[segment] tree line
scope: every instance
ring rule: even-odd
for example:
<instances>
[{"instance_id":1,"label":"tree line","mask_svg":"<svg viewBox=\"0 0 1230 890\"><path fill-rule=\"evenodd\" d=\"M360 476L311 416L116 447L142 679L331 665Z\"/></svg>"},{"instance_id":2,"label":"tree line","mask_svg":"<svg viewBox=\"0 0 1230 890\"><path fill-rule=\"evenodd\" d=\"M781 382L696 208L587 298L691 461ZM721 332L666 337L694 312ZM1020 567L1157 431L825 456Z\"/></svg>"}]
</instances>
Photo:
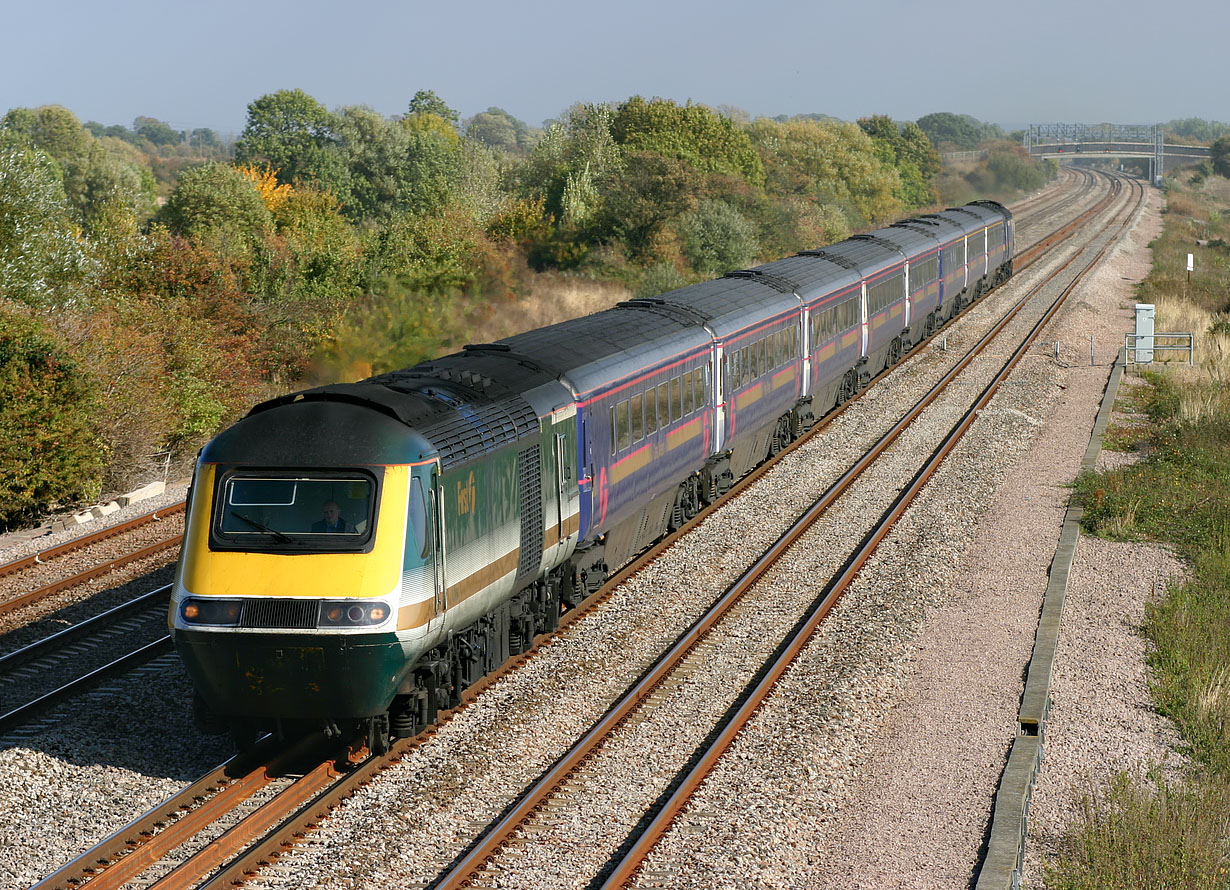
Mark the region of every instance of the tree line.
<instances>
[{"instance_id":1,"label":"tree line","mask_svg":"<svg viewBox=\"0 0 1230 890\"><path fill-rule=\"evenodd\" d=\"M998 128L944 114L902 124L880 115L850 123L818 115L769 120L656 98L576 105L537 129L494 107L465 121L431 90L415 93L402 114L387 117L361 105L329 110L302 90L281 90L251 102L243 131L232 145L206 129L180 133L152 118L137 117L132 128L84 124L61 106L11 109L0 122L0 404L0 526L25 520L50 507L122 488L164 461L181 467L207 437L259 399L302 383L349 378L405 365L460 345L477 325L512 309L541 273L618 284L646 296L835 240L942 201L940 185L989 196L1040 186L1049 171L1006 142L994 144L997 160L958 174L942 171L935 139L1001 138Z\"/></svg>"}]
</instances>

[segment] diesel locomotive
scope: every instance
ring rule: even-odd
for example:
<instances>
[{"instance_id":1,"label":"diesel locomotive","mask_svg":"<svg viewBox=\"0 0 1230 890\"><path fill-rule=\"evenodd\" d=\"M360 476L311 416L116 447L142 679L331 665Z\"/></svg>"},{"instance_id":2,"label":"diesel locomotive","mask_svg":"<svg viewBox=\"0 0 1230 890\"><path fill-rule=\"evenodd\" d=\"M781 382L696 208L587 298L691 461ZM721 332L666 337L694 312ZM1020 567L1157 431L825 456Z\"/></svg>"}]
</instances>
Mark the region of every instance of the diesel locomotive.
<instances>
[{"instance_id":1,"label":"diesel locomotive","mask_svg":"<svg viewBox=\"0 0 1230 890\"><path fill-rule=\"evenodd\" d=\"M730 488L739 477L799 436L968 304L1011 275L1014 246L1012 214L997 202L982 201L903 221L834 245L491 343L356 383L317 387L264 402L205 446L198 457L169 614L172 638L194 684L201 725L229 725L241 744L261 731L313 726L336 732L360 724L374 750L418 730L458 701L462 690L555 627L562 612L598 589L612 571Z\"/></svg>"}]
</instances>

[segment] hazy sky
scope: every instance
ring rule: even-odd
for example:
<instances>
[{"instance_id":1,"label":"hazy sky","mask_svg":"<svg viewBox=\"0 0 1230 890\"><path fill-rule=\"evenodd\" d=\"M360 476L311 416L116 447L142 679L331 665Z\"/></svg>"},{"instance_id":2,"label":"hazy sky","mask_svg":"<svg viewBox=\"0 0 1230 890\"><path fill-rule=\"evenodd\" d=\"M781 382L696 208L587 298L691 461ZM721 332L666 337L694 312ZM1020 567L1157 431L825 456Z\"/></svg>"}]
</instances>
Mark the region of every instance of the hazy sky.
<instances>
[{"instance_id":1,"label":"hazy sky","mask_svg":"<svg viewBox=\"0 0 1230 890\"><path fill-rule=\"evenodd\" d=\"M417 89L433 89L465 118L495 105L536 126L577 101L618 101L635 94L742 108L755 116L820 112L850 120L877 112L908 120L936 111L954 111L1015 127L1031 122L1150 123L1188 116L1230 121L1230 2L1202 0L1175 5L1141 0L1010 3L967 0L952 2L749 0L624 0L620 2L408 2L404 0L215 0L207 3L143 0L45 0L40 4L7 1L0 36L0 114L12 107L60 103L85 120L130 125L138 114L165 120L177 129L207 127L236 134L244 125L248 102L282 88L301 88L329 108L363 103L386 115L402 113Z\"/></svg>"}]
</instances>

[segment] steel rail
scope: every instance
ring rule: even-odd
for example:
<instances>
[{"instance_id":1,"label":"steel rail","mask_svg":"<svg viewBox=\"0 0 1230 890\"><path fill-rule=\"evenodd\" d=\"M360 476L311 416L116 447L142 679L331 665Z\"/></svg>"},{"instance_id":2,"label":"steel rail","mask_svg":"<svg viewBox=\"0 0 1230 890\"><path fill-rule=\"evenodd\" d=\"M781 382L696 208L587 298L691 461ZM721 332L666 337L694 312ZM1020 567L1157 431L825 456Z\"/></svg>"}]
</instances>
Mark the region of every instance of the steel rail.
<instances>
[{"instance_id":1,"label":"steel rail","mask_svg":"<svg viewBox=\"0 0 1230 890\"><path fill-rule=\"evenodd\" d=\"M98 684L104 680L127 671L136 666L147 662L172 650L172 644L169 636L164 636L156 640L47 693L32 701L0 715L0 732L4 732L29 720L36 714Z\"/></svg>"},{"instance_id":2,"label":"steel rail","mask_svg":"<svg viewBox=\"0 0 1230 890\"><path fill-rule=\"evenodd\" d=\"M109 835L85 852L33 885L29 890L67 890L81 886L93 876L102 872L109 863L149 842L157 832L159 825L171 824L202 801L210 798L234 781L237 774L243 776L251 772L251 767L244 765L252 758L236 755L175 794Z\"/></svg>"},{"instance_id":3,"label":"steel rail","mask_svg":"<svg viewBox=\"0 0 1230 890\"><path fill-rule=\"evenodd\" d=\"M111 560L80 573L26 593L0 604L0 616L16 611L64 590L84 583L126 565L148 557L180 544L183 538L182 534L155 543L132 553Z\"/></svg>"},{"instance_id":4,"label":"steel rail","mask_svg":"<svg viewBox=\"0 0 1230 890\"><path fill-rule=\"evenodd\" d=\"M108 624L138 612L161 599L167 599L172 585L168 584L84 620L26 646L0 656L0 674L42 657L73 640L93 633Z\"/></svg>"},{"instance_id":5,"label":"steel rail","mask_svg":"<svg viewBox=\"0 0 1230 890\"><path fill-rule=\"evenodd\" d=\"M66 554L149 523L160 521L165 517L184 511L186 501L181 501L132 519L71 540L60 545L0 565L0 577L20 571L37 564L43 564Z\"/></svg>"},{"instance_id":6,"label":"steel rail","mask_svg":"<svg viewBox=\"0 0 1230 890\"><path fill-rule=\"evenodd\" d=\"M976 419L1043 330L1052 320L1071 294L1101 259L1114 241L1113 236L1077 274L1054 301L971 406L952 428L910 482L897 496L847 560L841 572L830 581L813 602L813 606L779 648L761 676L748 685L740 696L742 702L725 723L720 733L691 759L682 779L651 821L631 844L622 845L613 868L601 885L601 890L613 890L627 885L644 863L654 847L702 784L814 635L820 624L856 576L872 553ZM1127 214L1116 235L1120 234L1139 207L1144 193L1142 187L1135 208Z\"/></svg>"}]
</instances>

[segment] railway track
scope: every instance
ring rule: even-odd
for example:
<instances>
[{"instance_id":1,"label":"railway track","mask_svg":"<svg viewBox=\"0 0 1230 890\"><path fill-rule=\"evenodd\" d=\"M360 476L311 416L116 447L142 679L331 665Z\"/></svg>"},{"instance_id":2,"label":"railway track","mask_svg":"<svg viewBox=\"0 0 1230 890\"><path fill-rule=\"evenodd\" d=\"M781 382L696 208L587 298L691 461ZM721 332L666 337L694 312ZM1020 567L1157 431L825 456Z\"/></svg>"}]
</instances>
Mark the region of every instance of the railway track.
<instances>
[{"instance_id":1,"label":"railway track","mask_svg":"<svg viewBox=\"0 0 1230 890\"><path fill-rule=\"evenodd\" d=\"M171 650L170 640L165 632L166 612L171 585L164 586L0 657L0 733L19 726L51 707Z\"/></svg>"},{"instance_id":2,"label":"railway track","mask_svg":"<svg viewBox=\"0 0 1230 890\"><path fill-rule=\"evenodd\" d=\"M6 618L48 598L80 586L124 567L178 547L182 539L182 532L177 530L160 531L160 525L169 518L177 528L181 526L185 503L180 502L22 558L0 565L0 619ZM134 536L140 543L135 547L127 542Z\"/></svg>"},{"instance_id":3,"label":"railway track","mask_svg":"<svg viewBox=\"0 0 1230 890\"><path fill-rule=\"evenodd\" d=\"M868 453L815 502L773 545L734 582L692 628L504 813L497 823L430 886L445 888L486 885L486 881L545 867L544 861L530 861L525 849L552 849L551 840L559 841L559 827L593 819L595 806L582 802L582 797L607 798L614 771L609 761L627 757L648 723L678 722L678 690L696 682L699 673L727 659L723 654L738 644L739 634L719 632L726 615L755 590L758 584L873 463L984 349L998 342L999 335L1036 294L1083 254L1075 254L1035 287L926 394ZM641 868L656 843L793 663L823 620L941 462L949 454L1071 292L1102 257L1105 247L1088 261L1054 300L936 447L928 453L906 485L879 516L774 651L754 673L711 730L694 733L703 737L696 749L675 758L684 764L673 778L670 795L653 801L647 816L632 819L632 831L606 847L616 850L604 868L603 888L626 886ZM760 590L754 609L770 609L775 594Z\"/></svg>"},{"instance_id":4,"label":"railway track","mask_svg":"<svg viewBox=\"0 0 1230 890\"><path fill-rule=\"evenodd\" d=\"M210 885L222 886L213 882L222 881L225 874L233 877L235 873L254 867L257 862L273 858L295 832L304 830L302 826L297 828L283 826L281 836L267 833L263 840L252 848L255 852L249 854L249 858L234 860L237 864L232 866L227 872L216 872ZM359 767L347 767L344 773L350 791L334 792L336 794L350 793L356 785L368 780L374 773L396 761L431 737L437 730L433 729L425 736L417 740L407 740L398 743L389 757L382 760L371 758ZM641 560L629 566L607 586L610 591L623 579L629 577L644 568L647 563L667 549L672 538L665 542ZM732 497L745 490L771 469L764 468L732 492ZM493 682L525 661L524 657L506 667L506 669L482 682L480 688ZM321 808L326 804L312 804L308 811L308 820L318 819ZM682 535L692 528L704 521L708 513L703 513L677 534ZM600 594L587 601L585 612L595 607L604 599L604 595ZM564 625L574 623L583 613L582 609L568 615ZM467 700L472 700L478 688L468 693ZM185 885L169 884L165 886L187 886ZM1079 222L1068 228L1079 227ZM100 871L100 876L107 871ZM789 452L782 452L784 456Z\"/></svg>"}]
</instances>

